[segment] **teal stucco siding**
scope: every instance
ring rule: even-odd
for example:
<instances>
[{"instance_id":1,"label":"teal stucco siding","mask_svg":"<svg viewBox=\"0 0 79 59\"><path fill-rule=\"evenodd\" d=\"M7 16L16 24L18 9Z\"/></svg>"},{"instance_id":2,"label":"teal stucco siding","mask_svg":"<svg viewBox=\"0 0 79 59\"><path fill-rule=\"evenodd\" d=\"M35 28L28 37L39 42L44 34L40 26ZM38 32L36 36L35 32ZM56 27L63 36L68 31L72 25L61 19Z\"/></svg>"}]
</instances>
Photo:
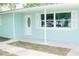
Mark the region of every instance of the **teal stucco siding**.
<instances>
[{"instance_id":1,"label":"teal stucco siding","mask_svg":"<svg viewBox=\"0 0 79 59\"><path fill-rule=\"evenodd\" d=\"M2 35L2 27L1 24L2 26L1 20L1 16L3 15L0 14L0 35Z\"/></svg>"},{"instance_id":2,"label":"teal stucco siding","mask_svg":"<svg viewBox=\"0 0 79 59\"><path fill-rule=\"evenodd\" d=\"M7 14L2 14L1 19L1 34L3 35L0 35L4 37L8 37L12 38L12 36L13 34L12 35L13 29L12 31L13 28L12 21L13 23L12 19L12 15L13 17L12 13L7 13L9 14L5 13Z\"/></svg>"},{"instance_id":3,"label":"teal stucco siding","mask_svg":"<svg viewBox=\"0 0 79 59\"><path fill-rule=\"evenodd\" d=\"M31 26L32 24L31 30L32 28L32 38L36 40L44 41L44 30L39 29L40 27L35 23L39 20L37 18L36 20L37 14L31 14L32 19L31 17L32 20L32 22Z\"/></svg>"},{"instance_id":4,"label":"teal stucco siding","mask_svg":"<svg viewBox=\"0 0 79 59\"><path fill-rule=\"evenodd\" d=\"M15 34L16 38L22 38L24 35L24 30L25 24L24 26L25 22L24 24L25 20L24 15L23 13L15 13Z\"/></svg>"},{"instance_id":5,"label":"teal stucco siding","mask_svg":"<svg viewBox=\"0 0 79 59\"><path fill-rule=\"evenodd\" d=\"M0 36L11 38L13 38L13 13L4 13L6 14L2 14L1 17L2 18L1 21L0 32ZM15 19L14 17L15 21L15 36L16 38L20 38L23 37L24 33L24 14L20 13L15 13L15 17L14 15Z\"/></svg>"},{"instance_id":6,"label":"teal stucco siding","mask_svg":"<svg viewBox=\"0 0 79 59\"><path fill-rule=\"evenodd\" d=\"M47 41L51 42L55 42L53 41L58 42L63 42L74 43L78 43L79 45L79 22L78 18L79 19L78 17L77 21L78 19L78 24L77 23L78 27L77 29L73 29L65 30L67 29L59 30L47 29L47 34L46 35ZM44 29L43 29L39 27L37 29L36 22L37 18L36 20L37 15L35 14L31 14L32 20L32 36L33 40L39 40L44 41ZM75 19L74 18L74 20L75 20Z\"/></svg>"},{"instance_id":7,"label":"teal stucco siding","mask_svg":"<svg viewBox=\"0 0 79 59\"><path fill-rule=\"evenodd\" d=\"M16 38L21 38L21 39L25 37L27 37L27 35L25 35L25 28L26 24L25 26L26 21L25 20L25 16L30 15L31 17L31 27L32 35L29 37L32 37L33 40L37 40L40 41L38 40L44 41L44 29L41 29L38 25L38 27L37 29L36 20L39 20L35 18L38 16L34 13L29 14L25 13L15 13L15 34ZM79 44L79 17L78 20L78 29L74 30L52 30L54 29L49 30L51 29L47 30L47 35L46 38L47 36L47 41L51 42L55 41L62 42L77 43ZM11 13L8 13L0 15L2 16L2 25L0 27L0 36L8 37L12 38L13 36L13 14Z\"/></svg>"}]
</instances>

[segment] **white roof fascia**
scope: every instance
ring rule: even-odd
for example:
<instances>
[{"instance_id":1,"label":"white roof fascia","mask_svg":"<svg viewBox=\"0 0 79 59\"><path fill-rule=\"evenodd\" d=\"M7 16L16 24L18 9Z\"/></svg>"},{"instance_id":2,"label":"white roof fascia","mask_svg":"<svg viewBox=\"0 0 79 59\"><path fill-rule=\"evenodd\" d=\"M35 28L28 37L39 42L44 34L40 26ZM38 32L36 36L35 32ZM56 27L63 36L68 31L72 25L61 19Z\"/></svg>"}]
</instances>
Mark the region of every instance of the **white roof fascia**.
<instances>
[{"instance_id":1,"label":"white roof fascia","mask_svg":"<svg viewBox=\"0 0 79 59\"><path fill-rule=\"evenodd\" d=\"M49 9L49 11L52 7L52 10L63 9L78 9L79 8L79 4L56 4L54 5L42 6L29 8L19 9L18 9L14 11L5 11L4 13L4 11L0 13L1 14L7 13L18 12L27 12L25 13L32 11L30 12L37 11L43 11L45 9Z\"/></svg>"}]
</instances>

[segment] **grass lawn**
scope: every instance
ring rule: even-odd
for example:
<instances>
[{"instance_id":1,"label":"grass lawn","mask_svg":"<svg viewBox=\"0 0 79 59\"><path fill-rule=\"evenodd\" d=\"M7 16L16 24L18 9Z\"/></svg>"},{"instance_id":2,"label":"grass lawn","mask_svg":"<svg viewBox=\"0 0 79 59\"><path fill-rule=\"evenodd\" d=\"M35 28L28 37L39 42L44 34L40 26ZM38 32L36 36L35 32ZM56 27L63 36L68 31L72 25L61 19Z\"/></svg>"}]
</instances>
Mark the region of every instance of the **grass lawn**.
<instances>
[{"instance_id":1,"label":"grass lawn","mask_svg":"<svg viewBox=\"0 0 79 59\"><path fill-rule=\"evenodd\" d=\"M2 37L1 37L0 38L0 42L6 41L11 39L8 38Z\"/></svg>"},{"instance_id":2,"label":"grass lawn","mask_svg":"<svg viewBox=\"0 0 79 59\"><path fill-rule=\"evenodd\" d=\"M9 53L9 52L4 51L0 49L0 56L17 56L17 55Z\"/></svg>"},{"instance_id":3,"label":"grass lawn","mask_svg":"<svg viewBox=\"0 0 79 59\"><path fill-rule=\"evenodd\" d=\"M10 43L8 44L12 45L24 48L29 49L31 49L39 51L45 52L53 54L55 54L63 56L67 55L67 53L71 50L69 48L65 48L52 46L44 45L32 43L20 41L15 41L17 42Z\"/></svg>"}]
</instances>

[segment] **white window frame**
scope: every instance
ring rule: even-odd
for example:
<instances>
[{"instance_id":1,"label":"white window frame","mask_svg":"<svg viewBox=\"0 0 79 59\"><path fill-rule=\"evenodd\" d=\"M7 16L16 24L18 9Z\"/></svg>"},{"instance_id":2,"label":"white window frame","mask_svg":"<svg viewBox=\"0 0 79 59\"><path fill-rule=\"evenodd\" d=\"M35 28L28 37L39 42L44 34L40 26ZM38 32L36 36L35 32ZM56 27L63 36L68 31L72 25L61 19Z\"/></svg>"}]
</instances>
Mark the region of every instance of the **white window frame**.
<instances>
[{"instance_id":1,"label":"white window frame","mask_svg":"<svg viewBox=\"0 0 79 59\"><path fill-rule=\"evenodd\" d=\"M78 21L78 16L77 11L62 11L64 12L51 12L46 14L48 14L53 13L54 15L54 27L46 27L47 30L66 30L77 29L78 28L78 24L77 19ZM56 27L56 21L55 16L56 18L55 14L58 13L65 13L65 12L69 13L67 12L71 12L71 27ZM41 16L40 19L40 28L43 29L45 28L43 27L41 27ZM40 16L42 14L41 12ZM74 19L75 19L75 20L74 21ZM75 24L75 25L74 26L74 24Z\"/></svg>"}]
</instances>

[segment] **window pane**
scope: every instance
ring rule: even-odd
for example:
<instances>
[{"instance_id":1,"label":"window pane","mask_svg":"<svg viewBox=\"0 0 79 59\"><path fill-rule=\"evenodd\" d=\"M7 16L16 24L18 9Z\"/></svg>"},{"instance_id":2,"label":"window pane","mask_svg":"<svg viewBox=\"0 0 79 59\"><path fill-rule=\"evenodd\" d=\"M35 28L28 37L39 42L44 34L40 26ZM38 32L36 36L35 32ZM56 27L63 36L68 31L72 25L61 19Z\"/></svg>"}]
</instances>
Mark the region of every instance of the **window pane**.
<instances>
[{"instance_id":1,"label":"window pane","mask_svg":"<svg viewBox=\"0 0 79 59\"><path fill-rule=\"evenodd\" d=\"M41 27L44 27L45 23L44 21L41 21Z\"/></svg>"},{"instance_id":2,"label":"window pane","mask_svg":"<svg viewBox=\"0 0 79 59\"><path fill-rule=\"evenodd\" d=\"M46 21L47 27L53 27L54 26L53 21Z\"/></svg>"},{"instance_id":3,"label":"window pane","mask_svg":"<svg viewBox=\"0 0 79 59\"><path fill-rule=\"evenodd\" d=\"M46 21L46 25L48 26L45 27L53 27L54 26L53 21ZM41 27L44 27L45 25L45 21L41 21Z\"/></svg>"},{"instance_id":4,"label":"window pane","mask_svg":"<svg viewBox=\"0 0 79 59\"><path fill-rule=\"evenodd\" d=\"M44 14L41 14L41 20L44 20Z\"/></svg>"},{"instance_id":5,"label":"window pane","mask_svg":"<svg viewBox=\"0 0 79 59\"><path fill-rule=\"evenodd\" d=\"M47 14L46 17L47 20L53 20L54 19L54 15L52 14Z\"/></svg>"},{"instance_id":6,"label":"window pane","mask_svg":"<svg viewBox=\"0 0 79 59\"><path fill-rule=\"evenodd\" d=\"M61 26L66 27L70 27L70 21L66 20L65 22L64 20L64 24Z\"/></svg>"},{"instance_id":7,"label":"window pane","mask_svg":"<svg viewBox=\"0 0 79 59\"><path fill-rule=\"evenodd\" d=\"M56 20L68 19L71 19L71 13L56 13Z\"/></svg>"},{"instance_id":8,"label":"window pane","mask_svg":"<svg viewBox=\"0 0 79 59\"><path fill-rule=\"evenodd\" d=\"M71 19L71 13L56 13L56 27L70 27Z\"/></svg>"},{"instance_id":9,"label":"window pane","mask_svg":"<svg viewBox=\"0 0 79 59\"><path fill-rule=\"evenodd\" d=\"M61 27L61 21L56 21L56 27Z\"/></svg>"},{"instance_id":10,"label":"window pane","mask_svg":"<svg viewBox=\"0 0 79 59\"><path fill-rule=\"evenodd\" d=\"M56 21L56 26L59 27L71 27L70 22L71 21Z\"/></svg>"},{"instance_id":11,"label":"window pane","mask_svg":"<svg viewBox=\"0 0 79 59\"><path fill-rule=\"evenodd\" d=\"M28 22L27 20L28 26L29 28L30 26L30 17L28 17Z\"/></svg>"},{"instance_id":12,"label":"window pane","mask_svg":"<svg viewBox=\"0 0 79 59\"><path fill-rule=\"evenodd\" d=\"M53 16L55 15L51 14L46 14L46 20L53 20L54 17ZM44 14L41 14L41 20L44 20Z\"/></svg>"}]
</instances>

